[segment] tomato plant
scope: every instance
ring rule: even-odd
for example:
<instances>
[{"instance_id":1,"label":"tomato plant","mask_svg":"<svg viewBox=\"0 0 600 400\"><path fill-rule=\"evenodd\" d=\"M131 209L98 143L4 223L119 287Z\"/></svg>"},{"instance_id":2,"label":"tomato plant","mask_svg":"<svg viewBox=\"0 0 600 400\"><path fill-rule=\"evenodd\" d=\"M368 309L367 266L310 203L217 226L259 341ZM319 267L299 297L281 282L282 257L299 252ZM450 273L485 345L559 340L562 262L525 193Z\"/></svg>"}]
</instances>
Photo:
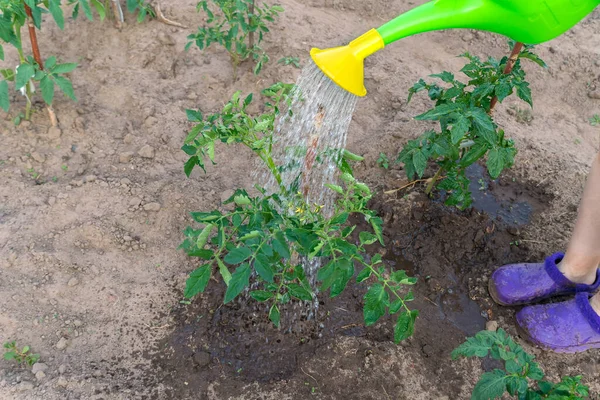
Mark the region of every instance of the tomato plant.
<instances>
[{"instance_id":1,"label":"tomato plant","mask_svg":"<svg viewBox=\"0 0 600 400\"><path fill-rule=\"evenodd\" d=\"M465 169L487 155L487 170L492 178L496 179L504 169L513 166L516 149L512 140L507 138L504 131L494 122L492 112L496 102L501 102L515 92L519 98L532 106L531 91L521 64L521 59L529 59L545 67L545 63L532 51L532 47L515 44L513 57L505 57L500 60L490 57L484 61L478 57L467 53L461 55L469 61L460 71L469 79L464 83L448 71L430 76L441 80L443 84L429 83L421 78L409 91L409 103L415 93L426 91L430 99L435 102L433 109L414 117L418 120L437 121L440 126L439 131L429 130L416 139L408 142L399 154L397 161L404 163L406 173L410 180L416 175L421 179L429 162L434 161L439 166L426 191L428 195L435 186L449 193L445 204L466 208L471 205L471 194L468 189L469 181L465 174Z\"/></svg>"},{"instance_id":2,"label":"tomato plant","mask_svg":"<svg viewBox=\"0 0 600 400\"><path fill-rule=\"evenodd\" d=\"M508 335L502 328L497 331L483 331L468 339L452 352L452 358L456 359L460 357L476 357L483 358L488 356L503 363L505 369L495 369L483 374L474 388L472 395L472 400L487 400L504 398L505 393L521 400L540 400L544 399L563 400L577 400L587 398L589 394L589 388L581 383L581 376L572 377L568 376L562 377L560 382L556 383L544 379L544 373L538 363L534 361L535 357L529 354Z\"/></svg>"},{"instance_id":3,"label":"tomato plant","mask_svg":"<svg viewBox=\"0 0 600 400\"><path fill-rule=\"evenodd\" d=\"M247 108L253 100L252 94L243 99L238 91L220 112L206 116L196 110L187 110L188 119L195 124L185 141L183 150L190 157L184 168L188 177L196 165L204 169L207 162L216 162L215 143L241 144L251 149L260 159L274 177L278 187L273 194L256 185L257 196L239 188L225 203L234 205L231 211L193 212L192 217L200 226L196 228L188 227L181 247L191 256L201 258L200 266L189 275L184 294L189 298L203 292L212 275L219 276L227 287L224 302L228 303L250 287L249 297L269 304L269 317L276 326L280 326L281 307L291 301L313 301L319 292L328 292L333 297L339 295L352 279L366 283L369 287L364 297L364 320L366 325L372 325L387 313L397 315L394 333L394 341L398 342L412 335L418 312L407 307L414 294L407 288L417 281L402 270L390 270L379 255L369 256L365 247L378 242L383 245L382 220L367 205L372 196L371 190L354 177L350 162L363 159L345 150L337 149L342 155L338 161L341 172L341 185L329 184L331 196L337 196L333 211L325 216L321 205L307 203L297 184L286 188L281 177L281 170L295 167L276 165L272 157L274 123L278 117L285 118L293 86L279 83L261 92L267 99L264 113L258 116L248 115ZM358 219L364 220L368 228L359 228Z\"/></svg>"},{"instance_id":4,"label":"tomato plant","mask_svg":"<svg viewBox=\"0 0 600 400\"><path fill-rule=\"evenodd\" d=\"M25 118L29 119L31 115L32 96L36 89L36 82L46 104L52 125L57 125L56 117L51 107L55 96L56 86L68 97L75 100L73 88L69 79L64 75L74 70L77 65L73 63L58 63L56 57L52 56L43 61L38 44L36 30L41 29L42 15L47 13L51 14L58 27L63 30L65 19L60 0L0 0L0 40L5 44L9 44L15 47L19 56L19 64L14 69L6 68L0 70L3 79L0 83L0 107L8 112L10 107L9 100L9 82L13 83L15 89L20 91L26 98ZM66 5L74 5L73 12L73 17L77 16L81 7L90 20L92 17L92 7L96 8L102 19L105 14L104 5L98 0L68 0ZM22 44L21 28L27 25L33 55L25 55ZM0 60L4 60L4 48L0 43Z\"/></svg>"},{"instance_id":5,"label":"tomato plant","mask_svg":"<svg viewBox=\"0 0 600 400\"><path fill-rule=\"evenodd\" d=\"M265 34L269 32L268 23L274 22L279 13L284 11L282 7L278 5L270 6L265 3L261 5L255 4L255 0L210 0L216 8L209 6L209 0L201 0L197 6L197 10L202 10L208 15L207 25L198 29L197 33L187 36L190 41L186 46L187 50L194 42L198 48L202 50L214 43L220 44L227 50L230 56L234 70L234 80L237 75L237 68L241 62L250 58L255 61L254 73L259 74L264 64L269 61L269 57L260 46Z\"/></svg>"}]
</instances>

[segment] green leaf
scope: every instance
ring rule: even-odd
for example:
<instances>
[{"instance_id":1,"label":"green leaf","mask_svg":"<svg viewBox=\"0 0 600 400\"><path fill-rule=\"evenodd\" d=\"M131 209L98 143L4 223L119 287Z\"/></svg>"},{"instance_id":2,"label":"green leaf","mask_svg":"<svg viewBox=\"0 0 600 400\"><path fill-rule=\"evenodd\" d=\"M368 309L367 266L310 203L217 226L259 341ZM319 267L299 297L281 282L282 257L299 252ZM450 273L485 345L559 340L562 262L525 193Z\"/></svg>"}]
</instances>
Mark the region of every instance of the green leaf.
<instances>
[{"instance_id":1,"label":"green leaf","mask_svg":"<svg viewBox=\"0 0 600 400\"><path fill-rule=\"evenodd\" d=\"M0 60L4 61L4 50L2 45L0 43Z\"/></svg>"},{"instance_id":2,"label":"green leaf","mask_svg":"<svg viewBox=\"0 0 600 400\"><path fill-rule=\"evenodd\" d=\"M292 283L292 284L287 284L289 293L294 297L304 301L312 301L312 296L310 292L300 285Z\"/></svg>"},{"instance_id":3,"label":"green leaf","mask_svg":"<svg viewBox=\"0 0 600 400\"><path fill-rule=\"evenodd\" d=\"M42 96L47 105L51 105L54 97L54 83L51 78L47 75L46 75L41 79L40 83L40 87L42 94Z\"/></svg>"},{"instance_id":4,"label":"green leaf","mask_svg":"<svg viewBox=\"0 0 600 400\"><path fill-rule=\"evenodd\" d=\"M345 288L348 282L354 274L354 268L352 262L347 259L343 258L341 259L334 259L318 270L317 279L323 282L320 290L323 292L330 288L330 296L334 297L340 294Z\"/></svg>"},{"instance_id":5,"label":"green leaf","mask_svg":"<svg viewBox=\"0 0 600 400\"><path fill-rule=\"evenodd\" d=\"M526 102L532 107L533 107L532 99L531 90L529 87L529 83L527 82L522 82L517 85L517 94L519 98Z\"/></svg>"},{"instance_id":6,"label":"green leaf","mask_svg":"<svg viewBox=\"0 0 600 400\"><path fill-rule=\"evenodd\" d=\"M415 325L415 321L419 313L417 310L406 311L405 309L399 316L396 324L394 328L394 340L396 344L404 340L413 335Z\"/></svg>"},{"instance_id":7,"label":"green leaf","mask_svg":"<svg viewBox=\"0 0 600 400\"><path fill-rule=\"evenodd\" d=\"M16 355L17 354L13 351L8 352L4 353L4 356L3 356L5 360L11 360L15 359Z\"/></svg>"},{"instance_id":8,"label":"green leaf","mask_svg":"<svg viewBox=\"0 0 600 400\"><path fill-rule=\"evenodd\" d=\"M325 184L325 186L334 191L338 193L343 195L344 193L344 191L342 187L338 185L332 184Z\"/></svg>"},{"instance_id":9,"label":"green leaf","mask_svg":"<svg viewBox=\"0 0 600 400\"><path fill-rule=\"evenodd\" d=\"M76 99L71 82L66 78L61 76L55 76L54 78L56 83L65 94L70 98L75 101L76 101Z\"/></svg>"},{"instance_id":10,"label":"green leaf","mask_svg":"<svg viewBox=\"0 0 600 400\"><path fill-rule=\"evenodd\" d=\"M442 117L450 114L460 109L460 105L453 103L443 103L428 111L415 117L416 120L438 120Z\"/></svg>"},{"instance_id":11,"label":"green leaf","mask_svg":"<svg viewBox=\"0 0 600 400\"><path fill-rule=\"evenodd\" d=\"M491 372L484 373L474 388L471 399L474 400L491 400L501 398L506 389L506 376L505 372L498 369L496 369Z\"/></svg>"},{"instance_id":12,"label":"green leaf","mask_svg":"<svg viewBox=\"0 0 600 400\"><path fill-rule=\"evenodd\" d=\"M422 79L421 79L414 85L409 90L409 95L406 103L410 103L411 100L413 95L423 90L427 89L428 86L426 82Z\"/></svg>"},{"instance_id":13,"label":"green leaf","mask_svg":"<svg viewBox=\"0 0 600 400\"><path fill-rule=\"evenodd\" d=\"M50 70L56 65L57 60L55 56L51 56L47 58L44 64L45 68L45 69Z\"/></svg>"},{"instance_id":14,"label":"green leaf","mask_svg":"<svg viewBox=\"0 0 600 400\"><path fill-rule=\"evenodd\" d=\"M205 223L219 219L222 215L219 211L215 210L216 211L208 212L192 212L191 215L195 221L201 223Z\"/></svg>"},{"instance_id":15,"label":"green leaf","mask_svg":"<svg viewBox=\"0 0 600 400\"><path fill-rule=\"evenodd\" d=\"M473 125L480 131L496 131L492 120L485 110L481 108L474 108L470 110L470 114L473 119Z\"/></svg>"},{"instance_id":16,"label":"green leaf","mask_svg":"<svg viewBox=\"0 0 600 400\"><path fill-rule=\"evenodd\" d=\"M249 279L251 274L251 270L249 265L246 263L241 265L240 265L232 275L227 290L225 294L224 303L227 304L241 293L249 284Z\"/></svg>"},{"instance_id":17,"label":"green leaf","mask_svg":"<svg viewBox=\"0 0 600 400\"><path fill-rule=\"evenodd\" d=\"M184 166L184 171L187 177L189 178L194 167L198 164L199 160L199 156L194 156L190 158L187 161Z\"/></svg>"},{"instance_id":18,"label":"green leaf","mask_svg":"<svg viewBox=\"0 0 600 400\"><path fill-rule=\"evenodd\" d=\"M221 259L217 257L217 263L219 267L219 271L226 285L229 286L232 276L228 269Z\"/></svg>"},{"instance_id":19,"label":"green leaf","mask_svg":"<svg viewBox=\"0 0 600 400\"><path fill-rule=\"evenodd\" d=\"M401 299L397 299L390 305L389 309L389 313L391 314L394 314L398 312L401 308L403 304L403 303Z\"/></svg>"},{"instance_id":20,"label":"green leaf","mask_svg":"<svg viewBox=\"0 0 600 400\"><path fill-rule=\"evenodd\" d=\"M196 110L185 109L188 121L193 122L202 122L203 120L203 116L201 112Z\"/></svg>"},{"instance_id":21,"label":"green leaf","mask_svg":"<svg viewBox=\"0 0 600 400\"><path fill-rule=\"evenodd\" d=\"M208 240L208 238L214 227L214 225L212 224L207 224L204 228L199 235L196 243L198 248L201 249L205 246Z\"/></svg>"},{"instance_id":22,"label":"green leaf","mask_svg":"<svg viewBox=\"0 0 600 400\"><path fill-rule=\"evenodd\" d=\"M196 246L194 246L194 248L186 250L188 256L193 257L197 257L205 260L209 260L214 257L214 251L209 249L200 249Z\"/></svg>"},{"instance_id":23,"label":"green leaf","mask_svg":"<svg viewBox=\"0 0 600 400\"><path fill-rule=\"evenodd\" d=\"M443 81L447 83L453 83L454 81L454 75L451 73L447 71L443 71L442 73L430 75L430 77L436 78L440 78Z\"/></svg>"},{"instance_id":24,"label":"green leaf","mask_svg":"<svg viewBox=\"0 0 600 400\"><path fill-rule=\"evenodd\" d=\"M419 177L421 179L427 166L427 157L423 151L419 149L420 150L416 150L413 154L413 164L416 172Z\"/></svg>"},{"instance_id":25,"label":"green leaf","mask_svg":"<svg viewBox=\"0 0 600 400\"><path fill-rule=\"evenodd\" d=\"M1 80L3 81L0 81L0 106L4 111L8 112L10 107L9 96L9 89L8 84L5 80Z\"/></svg>"},{"instance_id":26,"label":"green leaf","mask_svg":"<svg viewBox=\"0 0 600 400\"><path fill-rule=\"evenodd\" d=\"M460 356L470 357L474 356L482 358L487 356L491 347L495 340L494 332L479 332L476 336L467 338L465 342L458 346L451 354L452 359L456 359Z\"/></svg>"},{"instance_id":27,"label":"green leaf","mask_svg":"<svg viewBox=\"0 0 600 400\"><path fill-rule=\"evenodd\" d=\"M243 103L244 107L246 107L251 103L253 98L253 94L251 92L245 99Z\"/></svg>"},{"instance_id":28,"label":"green leaf","mask_svg":"<svg viewBox=\"0 0 600 400\"><path fill-rule=\"evenodd\" d=\"M540 380L544 378L544 373L537 363L531 363L528 370L527 377L533 380Z\"/></svg>"},{"instance_id":29,"label":"green leaf","mask_svg":"<svg viewBox=\"0 0 600 400\"><path fill-rule=\"evenodd\" d=\"M490 175L493 179L497 179L500 174L504 168L505 164L504 159L500 151L496 148L489 150L486 166L487 164L488 171Z\"/></svg>"},{"instance_id":30,"label":"green leaf","mask_svg":"<svg viewBox=\"0 0 600 400\"><path fill-rule=\"evenodd\" d=\"M276 327L280 328L280 312L276 304L273 304L269 312L269 318L273 323Z\"/></svg>"},{"instance_id":31,"label":"green leaf","mask_svg":"<svg viewBox=\"0 0 600 400\"><path fill-rule=\"evenodd\" d=\"M405 282L409 278L405 270L396 270L391 274L390 279L394 282L399 283L403 283L404 280Z\"/></svg>"},{"instance_id":32,"label":"green leaf","mask_svg":"<svg viewBox=\"0 0 600 400\"><path fill-rule=\"evenodd\" d=\"M465 168L479 160L487 152L488 148L485 144L477 143L471 147L463 157L460 162L461 167Z\"/></svg>"},{"instance_id":33,"label":"green leaf","mask_svg":"<svg viewBox=\"0 0 600 400\"><path fill-rule=\"evenodd\" d=\"M186 298L190 298L204 291L206 287L211 276L212 269L209 263L200 267L191 273L186 282L186 286L185 288L184 295Z\"/></svg>"},{"instance_id":34,"label":"green leaf","mask_svg":"<svg viewBox=\"0 0 600 400\"><path fill-rule=\"evenodd\" d=\"M21 352L24 354L26 354L30 349L30 347L26 345L27 346L24 346Z\"/></svg>"},{"instance_id":35,"label":"green leaf","mask_svg":"<svg viewBox=\"0 0 600 400\"><path fill-rule=\"evenodd\" d=\"M0 69L0 73L4 78L6 80L11 82L15 80L15 71L11 69Z\"/></svg>"},{"instance_id":36,"label":"green leaf","mask_svg":"<svg viewBox=\"0 0 600 400\"><path fill-rule=\"evenodd\" d=\"M64 63L62 64L57 64L54 68L50 69L53 74L63 74L71 72L75 69L77 68L78 64L74 63Z\"/></svg>"},{"instance_id":37,"label":"green leaf","mask_svg":"<svg viewBox=\"0 0 600 400\"><path fill-rule=\"evenodd\" d=\"M495 94L497 97L499 102L501 102L512 93L512 88L510 84L506 82L501 82L500 84L496 86L495 90Z\"/></svg>"},{"instance_id":38,"label":"green leaf","mask_svg":"<svg viewBox=\"0 0 600 400\"><path fill-rule=\"evenodd\" d=\"M93 20L93 16L91 8L88 2L89 1L81 1L77 4L81 4L82 7L87 18L91 21Z\"/></svg>"},{"instance_id":39,"label":"green leaf","mask_svg":"<svg viewBox=\"0 0 600 400\"><path fill-rule=\"evenodd\" d=\"M235 204L240 205L247 205L251 204L251 200L245 195L242 194L234 196L234 200Z\"/></svg>"},{"instance_id":40,"label":"green leaf","mask_svg":"<svg viewBox=\"0 0 600 400\"><path fill-rule=\"evenodd\" d=\"M478 100L479 101L483 101L484 98L489 95L493 93L495 88L491 83L487 82L482 84L478 85L472 93L473 98Z\"/></svg>"},{"instance_id":41,"label":"green leaf","mask_svg":"<svg viewBox=\"0 0 600 400\"><path fill-rule=\"evenodd\" d=\"M362 245L369 245L374 243L379 239L375 235L371 233L366 231L363 231L359 233L359 239Z\"/></svg>"},{"instance_id":42,"label":"green leaf","mask_svg":"<svg viewBox=\"0 0 600 400\"><path fill-rule=\"evenodd\" d=\"M264 302L274 297L274 293L266 291L259 290L255 290L255 291L250 292L250 296L254 299L260 302Z\"/></svg>"},{"instance_id":43,"label":"green leaf","mask_svg":"<svg viewBox=\"0 0 600 400\"><path fill-rule=\"evenodd\" d=\"M537 55L526 50L524 50L519 54L519 58L524 58L529 60L537 64L541 67L544 68L548 68L547 64Z\"/></svg>"},{"instance_id":44,"label":"green leaf","mask_svg":"<svg viewBox=\"0 0 600 400\"><path fill-rule=\"evenodd\" d=\"M330 224L333 225L340 225L345 224L349 217L349 213L345 212L341 212L343 213L338 214L333 218L330 220Z\"/></svg>"},{"instance_id":45,"label":"green leaf","mask_svg":"<svg viewBox=\"0 0 600 400\"><path fill-rule=\"evenodd\" d=\"M469 119L462 114L458 114L454 123L451 129L451 139L453 145L459 143L469 130L471 126Z\"/></svg>"},{"instance_id":46,"label":"green leaf","mask_svg":"<svg viewBox=\"0 0 600 400\"><path fill-rule=\"evenodd\" d=\"M365 267L358 275L356 279L357 283L363 282L364 281L370 277L372 273L372 269L368 267Z\"/></svg>"},{"instance_id":47,"label":"green leaf","mask_svg":"<svg viewBox=\"0 0 600 400\"><path fill-rule=\"evenodd\" d=\"M373 230L379 241L382 246L384 246L383 231L383 220L379 217L370 217L369 221Z\"/></svg>"},{"instance_id":48,"label":"green leaf","mask_svg":"<svg viewBox=\"0 0 600 400\"><path fill-rule=\"evenodd\" d=\"M106 15L106 11L104 6L100 0L91 0L92 3L99 15L101 21L103 21L104 20Z\"/></svg>"},{"instance_id":49,"label":"green leaf","mask_svg":"<svg viewBox=\"0 0 600 400\"><path fill-rule=\"evenodd\" d=\"M225 256L223 260L227 263L231 265L235 265L240 263L248 259L252 254L252 250L247 247L239 247L232 250Z\"/></svg>"},{"instance_id":50,"label":"green leaf","mask_svg":"<svg viewBox=\"0 0 600 400\"><path fill-rule=\"evenodd\" d=\"M364 297L364 304L363 313L366 326L373 325L379 318L385 314L386 307L389 303L389 295L382 284L377 283L371 287Z\"/></svg>"},{"instance_id":51,"label":"green leaf","mask_svg":"<svg viewBox=\"0 0 600 400\"><path fill-rule=\"evenodd\" d=\"M353 153L345 149L344 149L342 153L342 157L347 160L353 161L355 162L359 162L364 160L364 157Z\"/></svg>"},{"instance_id":52,"label":"green leaf","mask_svg":"<svg viewBox=\"0 0 600 400\"><path fill-rule=\"evenodd\" d=\"M64 17L63 12L60 6L60 0L49 0L48 4L49 10L53 17L56 23L61 30L64 29Z\"/></svg>"},{"instance_id":53,"label":"green leaf","mask_svg":"<svg viewBox=\"0 0 600 400\"><path fill-rule=\"evenodd\" d=\"M282 232L280 231L279 231L275 233L272 243L274 249L282 258L289 259L290 257L290 253L287 242Z\"/></svg>"},{"instance_id":54,"label":"green leaf","mask_svg":"<svg viewBox=\"0 0 600 400\"><path fill-rule=\"evenodd\" d=\"M257 254L254 264L254 267L259 276L266 281L272 283L275 272L272 264L266 256L262 254Z\"/></svg>"},{"instance_id":55,"label":"green leaf","mask_svg":"<svg viewBox=\"0 0 600 400\"><path fill-rule=\"evenodd\" d=\"M32 65L28 64L22 64L17 67L15 87L16 90L22 89L35 74L35 69Z\"/></svg>"}]
</instances>

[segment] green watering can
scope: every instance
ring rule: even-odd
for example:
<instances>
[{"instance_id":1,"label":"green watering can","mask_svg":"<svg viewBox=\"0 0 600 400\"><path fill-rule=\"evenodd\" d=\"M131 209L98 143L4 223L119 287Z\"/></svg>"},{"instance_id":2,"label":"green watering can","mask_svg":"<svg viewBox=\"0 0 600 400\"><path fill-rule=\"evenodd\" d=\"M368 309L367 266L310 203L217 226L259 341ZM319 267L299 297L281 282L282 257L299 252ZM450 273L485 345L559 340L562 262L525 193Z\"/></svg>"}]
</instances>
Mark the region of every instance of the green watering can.
<instances>
[{"instance_id":1,"label":"green watering can","mask_svg":"<svg viewBox=\"0 0 600 400\"><path fill-rule=\"evenodd\" d=\"M344 89L358 96L365 96L367 92L364 86L364 59L389 44L400 39L420 33L437 30L460 28L475 29L499 33L519 42L530 44L536 44L550 40L567 31L594 10L600 0L435 0L415 8L401 15L377 29L373 29L356 39L346 46L323 50L311 49L311 56L320 69L331 79Z\"/></svg>"}]
</instances>

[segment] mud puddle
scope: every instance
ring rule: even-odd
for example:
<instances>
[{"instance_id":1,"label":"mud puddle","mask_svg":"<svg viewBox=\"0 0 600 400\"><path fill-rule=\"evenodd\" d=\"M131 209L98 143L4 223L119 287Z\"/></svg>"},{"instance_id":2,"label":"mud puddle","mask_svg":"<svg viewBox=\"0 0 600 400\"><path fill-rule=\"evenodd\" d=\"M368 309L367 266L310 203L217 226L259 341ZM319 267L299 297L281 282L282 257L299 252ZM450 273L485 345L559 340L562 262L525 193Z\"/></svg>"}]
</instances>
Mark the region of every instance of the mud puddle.
<instances>
[{"instance_id":1,"label":"mud puddle","mask_svg":"<svg viewBox=\"0 0 600 400\"><path fill-rule=\"evenodd\" d=\"M534 211L535 200L531 198L521 190L513 190L508 182L503 182L506 185L498 190L499 185L498 180L492 181L485 168L479 164L474 164L466 169L466 174L470 181L469 190L471 191L473 200L473 208L477 210L485 213L493 219L510 226L520 226L528 224ZM505 186L508 190L503 190Z\"/></svg>"}]
</instances>

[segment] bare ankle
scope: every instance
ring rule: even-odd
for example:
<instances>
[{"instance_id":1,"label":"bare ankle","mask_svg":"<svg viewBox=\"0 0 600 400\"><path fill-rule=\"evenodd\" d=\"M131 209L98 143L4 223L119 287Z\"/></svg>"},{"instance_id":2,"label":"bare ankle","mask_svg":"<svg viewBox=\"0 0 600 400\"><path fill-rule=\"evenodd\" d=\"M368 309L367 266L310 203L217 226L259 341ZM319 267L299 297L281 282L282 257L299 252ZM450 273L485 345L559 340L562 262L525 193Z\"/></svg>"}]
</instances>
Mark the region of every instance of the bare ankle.
<instances>
[{"instance_id":1,"label":"bare ankle","mask_svg":"<svg viewBox=\"0 0 600 400\"><path fill-rule=\"evenodd\" d=\"M564 274L566 278L575 283L591 285L591 284L595 283L597 274L597 265L595 269L575 269L563 259L557 266L560 271ZM600 298L598 301L600 302Z\"/></svg>"},{"instance_id":2,"label":"bare ankle","mask_svg":"<svg viewBox=\"0 0 600 400\"><path fill-rule=\"evenodd\" d=\"M590 303L592 307L596 312L596 313L600 315L600 294L596 294L590 299Z\"/></svg>"}]
</instances>

